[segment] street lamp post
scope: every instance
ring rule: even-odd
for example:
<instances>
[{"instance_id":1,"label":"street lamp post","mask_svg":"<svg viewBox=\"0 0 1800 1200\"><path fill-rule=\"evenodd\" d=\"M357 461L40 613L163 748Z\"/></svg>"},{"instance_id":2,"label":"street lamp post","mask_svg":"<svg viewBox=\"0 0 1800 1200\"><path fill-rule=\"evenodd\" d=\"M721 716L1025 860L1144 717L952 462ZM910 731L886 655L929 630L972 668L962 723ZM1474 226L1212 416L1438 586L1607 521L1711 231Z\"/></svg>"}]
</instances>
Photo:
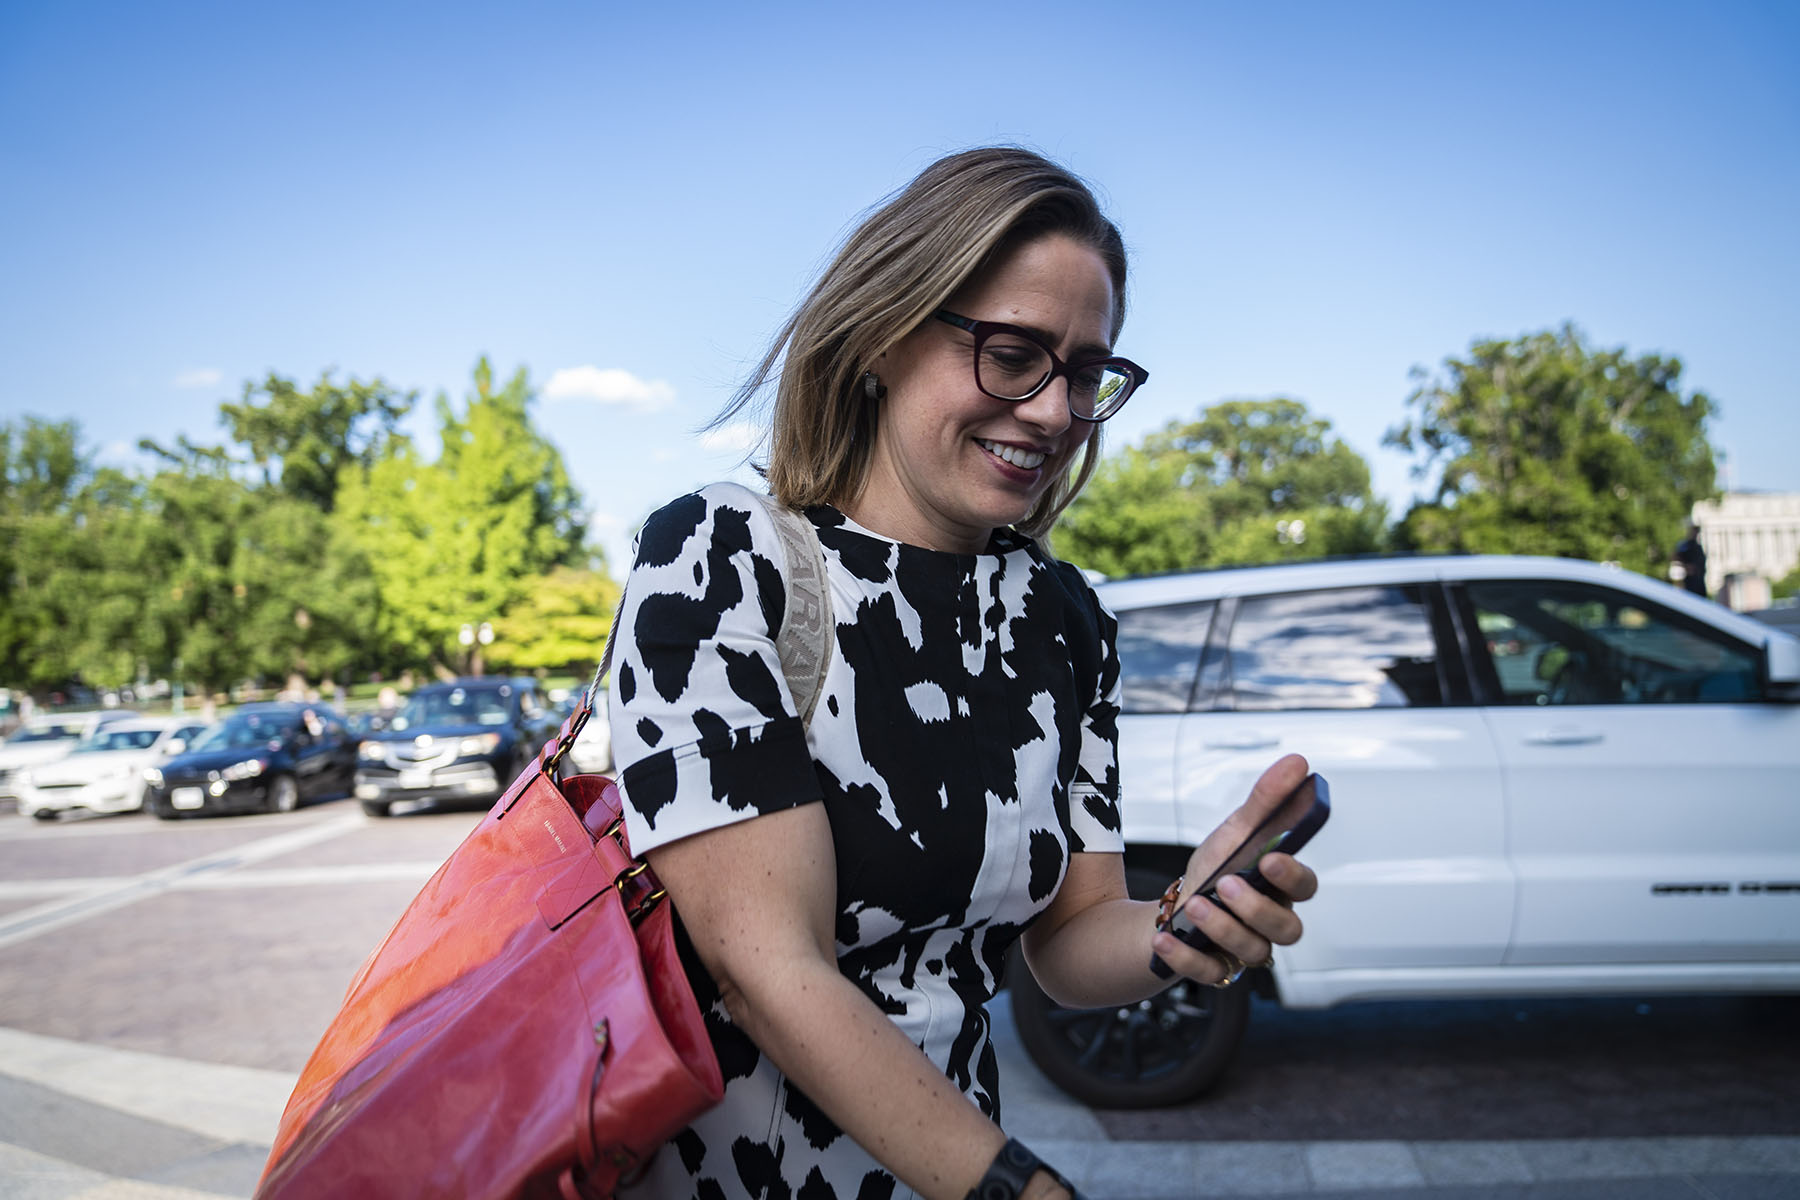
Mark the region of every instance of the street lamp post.
<instances>
[{"instance_id":1,"label":"street lamp post","mask_svg":"<svg viewBox=\"0 0 1800 1200\"><path fill-rule=\"evenodd\" d=\"M467 674L478 677L484 674L484 664L480 648L491 644L494 640L494 633L491 623L485 621L478 623L464 623L459 630L458 639L465 651L465 670Z\"/></svg>"}]
</instances>

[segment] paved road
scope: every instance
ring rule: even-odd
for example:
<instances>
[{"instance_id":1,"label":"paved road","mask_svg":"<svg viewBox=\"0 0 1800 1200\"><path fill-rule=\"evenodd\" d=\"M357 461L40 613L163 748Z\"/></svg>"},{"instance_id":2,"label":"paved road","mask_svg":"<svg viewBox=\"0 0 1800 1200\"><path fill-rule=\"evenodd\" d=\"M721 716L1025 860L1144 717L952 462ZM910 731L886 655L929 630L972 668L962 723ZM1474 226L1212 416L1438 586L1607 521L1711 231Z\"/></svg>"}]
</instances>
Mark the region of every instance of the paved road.
<instances>
[{"instance_id":1,"label":"paved road","mask_svg":"<svg viewBox=\"0 0 1800 1200\"><path fill-rule=\"evenodd\" d=\"M344 984L421 882L474 824L473 813L419 813L373 822L344 802L282 815L172 823L133 817L42 825L0 814L0 1197L197 1200L250 1193L291 1082L336 1007ZM1455 1198L1800 1196L1800 1036L1791 1004L1726 1000L1367 1006L1330 1013L1287 1013L1259 1004L1246 1050L1218 1096L1202 1104L1142 1114L1096 1113L1066 1099L1041 1078L1018 1049L1003 1000L996 1015L1009 1128L1101 1197L1261 1196Z\"/></svg>"}]
</instances>

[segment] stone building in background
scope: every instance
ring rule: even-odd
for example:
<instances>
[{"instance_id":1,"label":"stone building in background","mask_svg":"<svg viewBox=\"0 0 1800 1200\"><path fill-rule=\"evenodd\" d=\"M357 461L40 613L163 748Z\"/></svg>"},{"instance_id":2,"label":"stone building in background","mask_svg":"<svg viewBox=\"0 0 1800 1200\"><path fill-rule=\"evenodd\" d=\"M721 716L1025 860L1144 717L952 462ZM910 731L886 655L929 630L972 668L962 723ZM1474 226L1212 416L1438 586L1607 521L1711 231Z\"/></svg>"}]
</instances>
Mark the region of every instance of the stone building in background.
<instances>
[{"instance_id":1,"label":"stone building in background","mask_svg":"<svg viewBox=\"0 0 1800 1200\"><path fill-rule=\"evenodd\" d=\"M1717 501L1702 501L1693 508L1693 521L1700 527L1700 541L1707 555L1707 593L1739 611L1763 608L1769 604L1769 584L1784 577L1800 563L1800 493L1748 492L1726 492Z\"/></svg>"}]
</instances>

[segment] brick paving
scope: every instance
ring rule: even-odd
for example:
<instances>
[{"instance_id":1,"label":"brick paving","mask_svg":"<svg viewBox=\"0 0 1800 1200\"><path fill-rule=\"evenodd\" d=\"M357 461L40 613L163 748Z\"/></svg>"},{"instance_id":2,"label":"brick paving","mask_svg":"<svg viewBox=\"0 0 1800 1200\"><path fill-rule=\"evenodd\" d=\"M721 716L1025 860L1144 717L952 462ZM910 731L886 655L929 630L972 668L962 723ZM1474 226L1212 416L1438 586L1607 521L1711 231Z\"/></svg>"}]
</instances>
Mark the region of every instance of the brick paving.
<instances>
[{"instance_id":1,"label":"brick paving","mask_svg":"<svg viewBox=\"0 0 1800 1200\"><path fill-rule=\"evenodd\" d=\"M351 975L429 872L479 818L471 813L423 813L372 823L341 801L288 814L166 824L140 816L43 825L0 814L0 1195L62 1200L199 1200L250 1193L289 1085L334 1010ZM1008 1127L1099 1197L1360 1197L1399 1194L1413 1200L1606 1200L1613 1197L1755 1197L1800 1195L1800 1130L1713 1131L1713 1136L1423 1138L1376 1127L1330 1137L1306 1117L1324 1076L1305 1077L1302 1063L1284 1083L1286 1116L1270 1121L1270 1093L1153 1114L1096 1114L1051 1088L1018 1049L1003 998L995 1015ZM1264 1121L1248 1139L1222 1116L1259 1108ZM1212 1137L1195 1136L1195 1122L1213 1125Z\"/></svg>"}]
</instances>

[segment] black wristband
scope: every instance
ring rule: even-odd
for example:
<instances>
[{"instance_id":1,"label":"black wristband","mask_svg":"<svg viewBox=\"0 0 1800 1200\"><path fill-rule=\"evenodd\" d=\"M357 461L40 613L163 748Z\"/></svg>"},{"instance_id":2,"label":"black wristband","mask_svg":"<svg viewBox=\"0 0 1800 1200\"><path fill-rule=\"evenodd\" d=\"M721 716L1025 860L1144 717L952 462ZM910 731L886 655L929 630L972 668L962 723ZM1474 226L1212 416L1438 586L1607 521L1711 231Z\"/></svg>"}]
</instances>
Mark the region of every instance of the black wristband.
<instances>
[{"instance_id":1,"label":"black wristband","mask_svg":"<svg viewBox=\"0 0 1800 1200\"><path fill-rule=\"evenodd\" d=\"M1040 1170L1045 1171L1076 1200L1081 1200L1079 1193L1067 1179L1036 1156L1031 1150L1015 1139L1009 1139L989 1166L985 1174L964 1200L1018 1200L1033 1175Z\"/></svg>"}]
</instances>

